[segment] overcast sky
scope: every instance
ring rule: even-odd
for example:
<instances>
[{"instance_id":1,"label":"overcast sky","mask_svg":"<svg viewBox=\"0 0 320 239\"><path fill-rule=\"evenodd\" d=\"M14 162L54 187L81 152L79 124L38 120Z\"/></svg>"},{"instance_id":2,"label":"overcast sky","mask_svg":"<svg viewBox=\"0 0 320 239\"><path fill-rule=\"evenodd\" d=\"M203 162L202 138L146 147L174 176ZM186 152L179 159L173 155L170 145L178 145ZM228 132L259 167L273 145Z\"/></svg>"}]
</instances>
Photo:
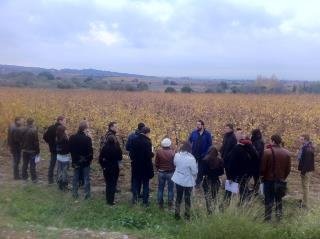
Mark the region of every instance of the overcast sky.
<instances>
[{"instance_id":1,"label":"overcast sky","mask_svg":"<svg viewBox=\"0 0 320 239\"><path fill-rule=\"evenodd\" d=\"M58 68L89 68L150 75L167 76L187 76L229 78L237 79L246 78L254 79L259 74L269 76L276 74L280 79L320 80L320 2L316 0L174 0L160 0L154 1L138 0L0 0L0 64L10 64Z\"/></svg>"}]
</instances>

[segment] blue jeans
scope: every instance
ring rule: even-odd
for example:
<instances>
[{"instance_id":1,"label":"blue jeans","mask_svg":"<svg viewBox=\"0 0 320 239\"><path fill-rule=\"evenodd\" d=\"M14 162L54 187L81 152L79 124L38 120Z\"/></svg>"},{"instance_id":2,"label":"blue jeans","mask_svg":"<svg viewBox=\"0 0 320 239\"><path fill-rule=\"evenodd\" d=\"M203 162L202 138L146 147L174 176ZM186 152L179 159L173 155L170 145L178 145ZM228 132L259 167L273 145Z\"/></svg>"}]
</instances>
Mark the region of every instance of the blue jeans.
<instances>
[{"instance_id":1,"label":"blue jeans","mask_svg":"<svg viewBox=\"0 0 320 239\"><path fill-rule=\"evenodd\" d=\"M143 204L148 205L149 203L149 179L144 179L136 177L133 177L132 180L132 191L133 195L132 202L134 204L137 202L139 194L139 187L140 189L142 184L143 189Z\"/></svg>"},{"instance_id":2,"label":"blue jeans","mask_svg":"<svg viewBox=\"0 0 320 239\"><path fill-rule=\"evenodd\" d=\"M57 161L57 182L60 190L66 190L67 188L68 182L68 178L69 162L65 162Z\"/></svg>"},{"instance_id":3,"label":"blue jeans","mask_svg":"<svg viewBox=\"0 0 320 239\"><path fill-rule=\"evenodd\" d=\"M83 176L84 186L85 199L90 198L91 194L90 189L90 166L86 166L88 167L80 168L82 167L76 168L74 170L72 191L74 197L78 197L78 191L80 178L81 172Z\"/></svg>"},{"instance_id":4,"label":"blue jeans","mask_svg":"<svg viewBox=\"0 0 320 239\"><path fill-rule=\"evenodd\" d=\"M174 184L172 180L171 180L173 173L165 172L159 172L158 177L158 203L161 205L163 205L163 199L164 189L167 181L168 187L168 202L169 204L173 203L174 197Z\"/></svg>"}]
</instances>

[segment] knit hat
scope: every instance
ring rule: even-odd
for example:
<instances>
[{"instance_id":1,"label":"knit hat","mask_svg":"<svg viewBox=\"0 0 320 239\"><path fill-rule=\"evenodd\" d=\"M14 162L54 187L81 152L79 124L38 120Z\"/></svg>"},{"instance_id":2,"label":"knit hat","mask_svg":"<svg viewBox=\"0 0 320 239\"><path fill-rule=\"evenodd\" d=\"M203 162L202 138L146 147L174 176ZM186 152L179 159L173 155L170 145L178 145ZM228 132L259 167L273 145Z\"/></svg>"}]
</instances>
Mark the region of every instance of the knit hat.
<instances>
[{"instance_id":1,"label":"knit hat","mask_svg":"<svg viewBox=\"0 0 320 239\"><path fill-rule=\"evenodd\" d=\"M170 139L168 138L166 138L162 140L161 143L161 147L162 147L166 148L171 146L172 143Z\"/></svg>"}]
</instances>

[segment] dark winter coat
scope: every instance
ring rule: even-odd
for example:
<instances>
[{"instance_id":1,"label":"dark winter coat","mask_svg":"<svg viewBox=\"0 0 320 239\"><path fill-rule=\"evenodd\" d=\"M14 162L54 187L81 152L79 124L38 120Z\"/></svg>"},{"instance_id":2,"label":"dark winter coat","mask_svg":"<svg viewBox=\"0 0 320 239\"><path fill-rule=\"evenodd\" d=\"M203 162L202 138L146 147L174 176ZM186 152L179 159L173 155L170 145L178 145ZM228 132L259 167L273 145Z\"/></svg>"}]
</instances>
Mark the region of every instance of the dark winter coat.
<instances>
[{"instance_id":1,"label":"dark winter coat","mask_svg":"<svg viewBox=\"0 0 320 239\"><path fill-rule=\"evenodd\" d=\"M116 139L117 140L116 136L116 132L112 131L113 130L108 130L105 135L101 137L100 142L100 146L99 150L101 153L103 146L104 148L104 146L106 142L108 137L110 136L114 136Z\"/></svg>"},{"instance_id":2,"label":"dark winter coat","mask_svg":"<svg viewBox=\"0 0 320 239\"><path fill-rule=\"evenodd\" d=\"M237 144L237 141L234 132L229 132L231 133L226 133L224 136L222 146L220 150L221 157L224 159L226 158L228 154L232 151L233 147Z\"/></svg>"},{"instance_id":3,"label":"dark winter coat","mask_svg":"<svg viewBox=\"0 0 320 239\"><path fill-rule=\"evenodd\" d=\"M11 151L17 151L21 150L23 138L23 132L24 128L18 126L14 123L10 125L8 131L8 136L7 140L8 146L9 146Z\"/></svg>"},{"instance_id":4,"label":"dark winter coat","mask_svg":"<svg viewBox=\"0 0 320 239\"><path fill-rule=\"evenodd\" d=\"M254 147L258 154L258 158L256 166L253 168L255 169L254 173L254 177L259 177L260 173L261 163L263 156L265 148L265 144L261 137L260 139L254 139L254 141L252 141L252 143Z\"/></svg>"},{"instance_id":5,"label":"dark winter coat","mask_svg":"<svg viewBox=\"0 0 320 239\"><path fill-rule=\"evenodd\" d=\"M82 167L80 168L84 168L90 165L93 158L93 151L92 142L91 138L87 136L84 132L79 132L69 138L69 143L70 151L72 159L72 167L77 168Z\"/></svg>"},{"instance_id":6,"label":"dark winter coat","mask_svg":"<svg viewBox=\"0 0 320 239\"><path fill-rule=\"evenodd\" d=\"M68 138L63 138L65 139L57 140L56 141L56 153L62 155L66 155L70 153L69 140Z\"/></svg>"},{"instance_id":7,"label":"dark winter coat","mask_svg":"<svg viewBox=\"0 0 320 239\"><path fill-rule=\"evenodd\" d=\"M189 141L192 145L192 153L197 160L199 160L203 159L208 152L209 149L212 145L212 136L211 134L206 128L201 136L198 130L194 130L189 137ZM200 145L198 145L197 146L199 137L203 137L201 139Z\"/></svg>"},{"instance_id":8,"label":"dark winter coat","mask_svg":"<svg viewBox=\"0 0 320 239\"><path fill-rule=\"evenodd\" d=\"M311 172L315 170L315 150L311 142L308 144L303 146L302 149L301 160L300 158L299 163L298 170L301 171L301 174L304 175L308 172Z\"/></svg>"},{"instance_id":9,"label":"dark winter coat","mask_svg":"<svg viewBox=\"0 0 320 239\"><path fill-rule=\"evenodd\" d=\"M154 171L153 166L152 159L154 155L152 151L152 144L150 139L146 136L142 134L138 134L140 135L133 141L131 153L132 155L132 171L133 177L144 179L151 179L154 175Z\"/></svg>"},{"instance_id":10,"label":"dark winter coat","mask_svg":"<svg viewBox=\"0 0 320 239\"><path fill-rule=\"evenodd\" d=\"M131 157L132 146L134 139L135 139L139 136L139 132L138 130L136 131L135 132L130 134L128 137L128 139L126 145L126 149L129 153L130 159Z\"/></svg>"},{"instance_id":11,"label":"dark winter coat","mask_svg":"<svg viewBox=\"0 0 320 239\"><path fill-rule=\"evenodd\" d=\"M240 143L236 145L228 156L228 164L227 166L229 174L229 179L233 180L234 181L238 181L242 179L244 177L249 177L253 176L253 175L256 170L255 168L257 164L258 159L258 155L256 151L251 143L251 141L245 141L247 142Z\"/></svg>"},{"instance_id":12,"label":"dark winter coat","mask_svg":"<svg viewBox=\"0 0 320 239\"><path fill-rule=\"evenodd\" d=\"M119 145L119 144L108 145L106 144L102 149L99 157L99 161L100 165L105 172L110 172L112 173L119 172L119 162L123 161L122 160L122 151Z\"/></svg>"},{"instance_id":13,"label":"dark winter coat","mask_svg":"<svg viewBox=\"0 0 320 239\"><path fill-rule=\"evenodd\" d=\"M56 132L57 128L62 124L59 123L55 123L55 124L50 126L46 131L43 136L44 141L49 145L49 149L51 153L57 153L56 150Z\"/></svg>"},{"instance_id":14,"label":"dark winter coat","mask_svg":"<svg viewBox=\"0 0 320 239\"><path fill-rule=\"evenodd\" d=\"M219 176L222 176L224 173L224 168L223 161L219 155L219 154L216 148L215 147L211 147L209 150L208 154L204 157L204 174L211 180L215 180L219 179Z\"/></svg>"},{"instance_id":15,"label":"dark winter coat","mask_svg":"<svg viewBox=\"0 0 320 239\"><path fill-rule=\"evenodd\" d=\"M38 132L36 128L32 126L27 126L23 131L23 132L22 151L32 153L38 154L40 153L39 140L38 136Z\"/></svg>"}]
</instances>

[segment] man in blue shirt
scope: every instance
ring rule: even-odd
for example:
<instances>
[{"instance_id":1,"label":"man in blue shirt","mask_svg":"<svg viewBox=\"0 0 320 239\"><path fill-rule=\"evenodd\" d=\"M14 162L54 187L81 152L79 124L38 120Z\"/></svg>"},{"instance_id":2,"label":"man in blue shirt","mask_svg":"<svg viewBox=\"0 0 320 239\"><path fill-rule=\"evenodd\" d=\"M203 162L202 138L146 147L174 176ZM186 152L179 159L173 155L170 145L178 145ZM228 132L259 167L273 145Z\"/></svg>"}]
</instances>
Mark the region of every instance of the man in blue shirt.
<instances>
[{"instance_id":1,"label":"man in blue shirt","mask_svg":"<svg viewBox=\"0 0 320 239\"><path fill-rule=\"evenodd\" d=\"M190 134L189 141L192 145L192 153L196 159L198 163L198 174L196 182L197 186L199 186L202 181L204 173L203 171L204 169L204 164L203 159L206 155L207 154L209 149L212 145L212 136L210 132L205 128L205 124L202 120L198 120L197 123L196 129Z\"/></svg>"}]
</instances>

